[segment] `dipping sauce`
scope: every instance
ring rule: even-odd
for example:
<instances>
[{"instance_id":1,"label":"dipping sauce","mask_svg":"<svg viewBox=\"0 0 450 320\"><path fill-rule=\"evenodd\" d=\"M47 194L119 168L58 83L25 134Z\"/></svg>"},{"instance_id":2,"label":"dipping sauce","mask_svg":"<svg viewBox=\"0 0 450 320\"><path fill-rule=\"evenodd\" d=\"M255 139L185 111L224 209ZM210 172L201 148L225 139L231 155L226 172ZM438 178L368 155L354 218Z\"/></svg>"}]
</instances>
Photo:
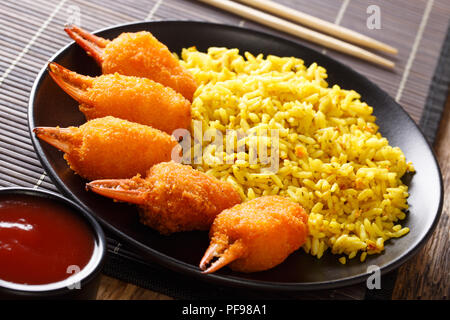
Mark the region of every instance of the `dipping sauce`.
<instances>
[{"instance_id":1,"label":"dipping sauce","mask_svg":"<svg viewBox=\"0 0 450 320\"><path fill-rule=\"evenodd\" d=\"M58 201L40 197L21 194L23 195L0 195L0 279L14 283L31 285L48 284L63 280L74 274L74 270L79 271L83 269L92 257L95 241L90 227L77 213Z\"/></svg>"}]
</instances>

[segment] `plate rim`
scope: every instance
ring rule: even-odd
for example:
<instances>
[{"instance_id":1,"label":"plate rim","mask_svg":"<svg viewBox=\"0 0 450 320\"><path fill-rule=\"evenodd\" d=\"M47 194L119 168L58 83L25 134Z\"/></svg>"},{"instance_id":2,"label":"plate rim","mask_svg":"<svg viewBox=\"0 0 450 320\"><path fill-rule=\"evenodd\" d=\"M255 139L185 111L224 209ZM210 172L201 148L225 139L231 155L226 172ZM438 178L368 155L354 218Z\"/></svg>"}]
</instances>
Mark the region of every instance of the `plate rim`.
<instances>
[{"instance_id":1,"label":"plate rim","mask_svg":"<svg viewBox=\"0 0 450 320\"><path fill-rule=\"evenodd\" d=\"M313 282L280 282L244 279L230 275L210 274L204 274L196 267L148 247L119 230L100 218L82 202L72 195L70 190L53 170L42 149L39 141L33 133L34 125L34 105L35 97L44 75L47 71L47 64L45 64L37 75L30 92L27 115L29 133L34 149L43 168L57 188L63 195L80 205L83 210L94 217L102 226L129 244L144 252L149 259L175 272L188 275L200 280L239 288L256 289L267 291L298 291L334 289L361 283L372 274L368 273L333 280ZM341 62L301 43L276 35L261 31L228 24L193 20L157 20L153 21L136 21L105 27L92 32L94 34L115 29L138 25L173 24L199 24L212 27L238 30L242 32L251 33L278 41L282 41L300 47L305 50L310 51L319 56L324 56L345 69L365 79L369 84L385 94L388 98L392 100L409 119L420 133L432 155L439 179L439 201L438 208L431 226L416 245L408 249L404 253L381 268L379 272L383 275L399 267L414 256L428 241L436 227L442 213L444 193L442 173L434 150L424 135L422 130L400 104L375 83L359 72ZM47 61L52 61L76 43L71 41L52 55Z\"/></svg>"}]
</instances>

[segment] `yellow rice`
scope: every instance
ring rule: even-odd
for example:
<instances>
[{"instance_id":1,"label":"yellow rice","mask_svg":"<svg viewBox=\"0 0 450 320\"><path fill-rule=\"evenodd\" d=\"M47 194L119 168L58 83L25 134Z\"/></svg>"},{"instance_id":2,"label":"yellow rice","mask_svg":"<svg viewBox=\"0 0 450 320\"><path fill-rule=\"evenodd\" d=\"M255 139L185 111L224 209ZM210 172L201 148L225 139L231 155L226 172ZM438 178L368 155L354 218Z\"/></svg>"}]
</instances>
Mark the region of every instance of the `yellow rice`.
<instances>
[{"instance_id":1,"label":"yellow rice","mask_svg":"<svg viewBox=\"0 0 450 320\"><path fill-rule=\"evenodd\" d=\"M327 249L341 256L340 262L344 263L361 252L360 261L364 261L367 255L383 252L385 240L406 235L410 230L400 224L407 209L408 188L400 179L405 172L414 170L412 164L406 162L403 152L397 147L390 146L387 139L380 135L370 106L360 100L360 95L352 90L345 90L336 85L328 87L326 70L314 63L307 68L300 58L254 55L246 52L242 57L237 49L209 48L208 53L200 53L193 47L182 51L181 63L191 71L199 85L192 104L192 120L201 121L203 132L211 128L220 130L225 135L227 129L253 131L257 133L264 129L279 129L279 170L275 173L262 172L260 164L249 164L250 139L241 142L246 145L245 154L233 154L234 163L215 164L211 159L226 159L226 154L213 149L208 153L203 153L203 162L192 166L217 178L231 182L245 200L265 195L274 194L285 196L300 204L310 213L308 223L310 235L303 248L308 253L320 259ZM255 144L264 138L257 135ZM211 142L203 142L205 147Z\"/></svg>"}]
</instances>

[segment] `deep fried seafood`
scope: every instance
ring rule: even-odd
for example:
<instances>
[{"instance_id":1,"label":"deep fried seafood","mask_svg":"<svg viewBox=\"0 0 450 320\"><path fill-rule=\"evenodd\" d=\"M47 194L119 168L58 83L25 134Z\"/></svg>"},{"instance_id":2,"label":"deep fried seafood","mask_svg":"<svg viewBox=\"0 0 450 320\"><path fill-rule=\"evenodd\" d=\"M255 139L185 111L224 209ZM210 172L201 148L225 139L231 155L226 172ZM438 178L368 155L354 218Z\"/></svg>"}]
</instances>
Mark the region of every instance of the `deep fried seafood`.
<instances>
[{"instance_id":1,"label":"deep fried seafood","mask_svg":"<svg viewBox=\"0 0 450 320\"><path fill-rule=\"evenodd\" d=\"M117 72L124 75L143 77L151 79L164 85L172 88L183 95L187 100L192 101L194 93L197 87L194 79L190 73L183 67L179 63L166 46L160 42L149 32L144 31L135 33L123 33L112 41L99 37L95 36L76 26L72 25L65 28L68 35L93 57L102 68L104 74L114 73Z\"/></svg>"},{"instance_id":2,"label":"deep fried seafood","mask_svg":"<svg viewBox=\"0 0 450 320\"><path fill-rule=\"evenodd\" d=\"M112 117L106 117L91 120L79 127L70 127L66 128L38 127L33 130L38 137L64 152L64 157L72 169L81 176L89 180L112 178L129 178L139 173L143 174L153 165L161 162L170 160L173 152L177 152L178 145L176 139L161 131L148 126L138 124Z\"/></svg>"},{"instance_id":3,"label":"deep fried seafood","mask_svg":"<svg viewBox=\"0 0 450 320\"><path fill-rule=\"evenodd\" d=\"M217 214L223 210L231 207L241 201L239 194L230 183L221 181L193 169L189 166L171 162L160 163L154 166L149 170L145 179L138 176L131 179L109 180L98 180L87 184L87 188L99 194L121 201L129 202L139 205L141 222L163 234L169 234L174 232L194 230L208 230Z\"/></svg>"},{"instance_id":4,"label":"deep fried seafood","mask_svg":"<svg viewBox=\"0 0 450 320\"><path fill-rule=\"evenodd\" d=\"M188 129L191 123L190 102L171 88L162 85L149 79L117 74L103 75L95 78L77 74L55 63L49 63L49 74L61 88L81 104L80 109L85 115L88 120L107 116L111 116L154 127L170 134L176 129Z\"/></svg>"},{"instance_id":5,"label":"deep fried seafood","mask_svg":"<svg viewBox=\"0 0 450 320\"><path fill-rule=\"evenodd\" d=\"M200 267L206 273L212 273L228 264L232 270L243 272L253 272L267 270L283 262L289 254L301 247L306 240L307 234L307 215L300 205L280 196L263 196L235 206L220 213L214 221L210 231L211 243L200 263ZM215 257L219 257L208 269L207 266Z\"/></svg>"}]
</instances>

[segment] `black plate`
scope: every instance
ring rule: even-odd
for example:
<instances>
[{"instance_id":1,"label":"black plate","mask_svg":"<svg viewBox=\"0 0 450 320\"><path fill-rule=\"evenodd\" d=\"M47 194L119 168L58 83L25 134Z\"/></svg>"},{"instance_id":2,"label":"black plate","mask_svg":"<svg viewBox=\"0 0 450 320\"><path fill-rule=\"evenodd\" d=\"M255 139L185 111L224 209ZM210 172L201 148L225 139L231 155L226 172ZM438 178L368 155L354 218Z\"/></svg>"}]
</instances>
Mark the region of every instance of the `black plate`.
<instances>
[{"instance_id":1,"label":"black plate","mask_svg":"<svg viewBox=\"0 0 450 320\"><path fill-rule=\"evenodd\" d=\"M390 144L401 148L409 161L413 162L417 172L408 183L410 192L410 210L403 224L411 229L409 234L401 238L388 241L382 254L371 256L362 264L356 257L343 265L338 262L337 256L327 252L320 260L300 250L291 255L284 263L268 271L249 274L233 273L226 268L212 275L202 275L197 266L208 243L207 232L189 232L176 234L168 237L162 236L138 222L136 209L131 205L114 203L110 200L85 191L85 181L71 171L63 159L61 152L31 136L35 148L44 168L62 193L72 198L100 221L102 225L126 241L148 254L148 258L161 264L170 269L212 282L241 287L281 290L304 290L333 288L363 281L368 277L367 268L371 265L380 266L382 274L397 267L413 255L428 239L436 225L442 209L443 192L441 174L434 154L418 127L402 108L386 93L363 76L329 57L294 42L263 33L231 26L199 22L177 21L133 23L104 29L95 34L111 39L124 32L150 31L172 51L179 53L182 48L196 46L201 52L212 46L223 46L257 54L261 53L282 56L295 56L304 59L306 65L316 62L327 69L329 85L338 84L343 88L356 90L369 105L373 106L381 134L389 139ZM84 115L77 109L77 104L52 81L44 67L37 78L30 96L29 107L29 125L31 130L37 126L76 126L85 122ZM100 75L100 68L78 45L71 43L55 54L51 60L82 74Z\"/></svg>"}]
</instances>

